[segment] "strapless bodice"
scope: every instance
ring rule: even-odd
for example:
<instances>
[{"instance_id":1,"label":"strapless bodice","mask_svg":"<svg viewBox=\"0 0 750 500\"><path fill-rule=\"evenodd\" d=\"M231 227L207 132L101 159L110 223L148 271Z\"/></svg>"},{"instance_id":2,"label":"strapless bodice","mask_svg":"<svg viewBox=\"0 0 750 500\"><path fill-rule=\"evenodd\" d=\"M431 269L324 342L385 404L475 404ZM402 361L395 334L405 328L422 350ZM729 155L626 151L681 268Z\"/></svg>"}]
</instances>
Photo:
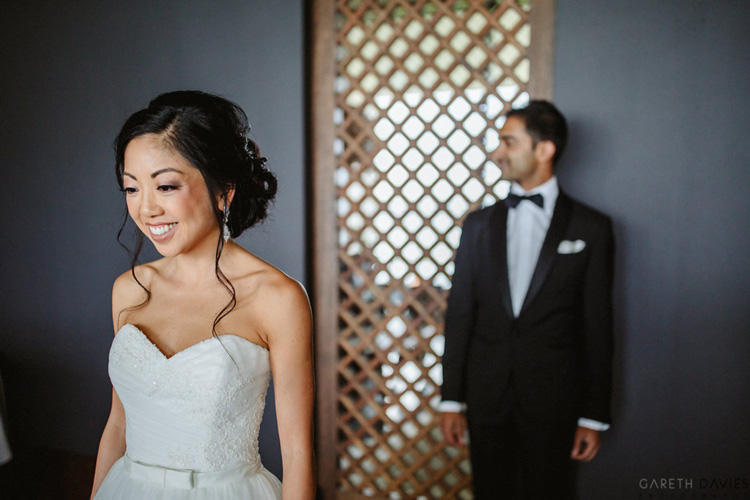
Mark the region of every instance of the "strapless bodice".
<instances>
[{"instance_id":1,"label":"strapless bodice","mask_svg":"<svg viewBox=\"0 0 750 500\"><path fill-rule=\"evenodd\" d=\"M258 436L270 375L269 350L238 336L223 335L200 342L168 358L135 326L126 323L115 337L110 351L109 372L113 385L125 409L127 456L134 461L174 469L187 469L200 472L211 472L246 464L261 468L258 450Z\"/></svg>"}]
</instances>

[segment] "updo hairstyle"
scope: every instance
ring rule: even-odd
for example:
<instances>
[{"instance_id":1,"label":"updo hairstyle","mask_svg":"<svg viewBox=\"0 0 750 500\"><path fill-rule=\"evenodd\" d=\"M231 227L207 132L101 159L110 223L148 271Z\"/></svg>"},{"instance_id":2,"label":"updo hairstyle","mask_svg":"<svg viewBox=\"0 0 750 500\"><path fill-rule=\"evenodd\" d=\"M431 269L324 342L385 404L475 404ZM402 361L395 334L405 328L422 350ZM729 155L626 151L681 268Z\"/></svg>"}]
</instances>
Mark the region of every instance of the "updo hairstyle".
<instances>
[{"instance_id":1,"label":"updo hairstyle","mask_svg":"<svg viewBox=\"0 0 750 500\"><path fill-rule=\"evenodd\" d=\"M277 182L275 177L264 165L267 159L260 156L257 144L246 136L250 129L246 115L240 107L227 99L199 91L177 91L159 95L149 103L148 107L133 114L124 124L114 143L117 181L122 190L125 151L130 141L142 135L153 134L162 137L166 145L174 149L202 174L214 207L218 206L218 198L225 196L229 189L234 188L235 192L230 206L228 225L232 237L237 237L245 230L266 219L269 204L276 194ZM220 227L223 221L223 213L217 209L215 214Z\"/></svg>"}]
</instances>

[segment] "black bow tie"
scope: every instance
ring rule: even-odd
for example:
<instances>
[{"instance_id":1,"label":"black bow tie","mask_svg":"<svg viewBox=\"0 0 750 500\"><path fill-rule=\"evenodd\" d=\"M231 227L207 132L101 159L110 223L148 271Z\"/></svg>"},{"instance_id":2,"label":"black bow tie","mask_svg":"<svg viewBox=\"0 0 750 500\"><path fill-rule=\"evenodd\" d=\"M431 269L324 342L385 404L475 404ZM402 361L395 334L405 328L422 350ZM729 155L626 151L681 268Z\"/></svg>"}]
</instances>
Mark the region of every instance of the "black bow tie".
<instances>
[{"instance_id":1,"label":"black bow tie","mask_svg":"<svg viewBox=\"0 0 750 500\"><path fill-rule=\"evenodd\" d=\"M532 202L541 208L545 207L544 206L544 199L542 195L537 193L529 196L524 195L520 195L509 193L504 202L508 208L513 208L517 207L519 203L523 200L528 200Z\"/></svg>"}]
</instances>

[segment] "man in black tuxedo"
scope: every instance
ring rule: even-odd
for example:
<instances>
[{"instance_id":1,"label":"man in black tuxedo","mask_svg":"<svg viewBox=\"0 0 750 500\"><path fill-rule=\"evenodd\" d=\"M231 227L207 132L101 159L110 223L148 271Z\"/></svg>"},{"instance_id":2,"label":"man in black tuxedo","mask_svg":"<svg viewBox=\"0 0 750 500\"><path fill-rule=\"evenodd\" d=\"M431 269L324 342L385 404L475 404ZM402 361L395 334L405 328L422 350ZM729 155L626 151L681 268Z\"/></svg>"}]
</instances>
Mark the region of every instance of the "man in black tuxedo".
<instances>
[{"instance_id":1,"label":"man in black tuxedo","mask_svg":"<svg viewBox=\"0 0 750 500\"><path fill-rule=\"evenodd\" d=\"M563 115L549 102L532 100L526 108L509 111L500 134L501 143L494 157L505 179L512 182L508 199L469 215L464 223L445 320L441 427L447 443L454 446L465 445L464 433L468 424L475 495L477 499L520 499L535 500L575 498L575 461L591 461L600 447L599 432L609 428L612 341L612 290L614 243L610 218L568 197L558 186L553 168L564 149L568 131Z\"/></svg>"}]
</instances>

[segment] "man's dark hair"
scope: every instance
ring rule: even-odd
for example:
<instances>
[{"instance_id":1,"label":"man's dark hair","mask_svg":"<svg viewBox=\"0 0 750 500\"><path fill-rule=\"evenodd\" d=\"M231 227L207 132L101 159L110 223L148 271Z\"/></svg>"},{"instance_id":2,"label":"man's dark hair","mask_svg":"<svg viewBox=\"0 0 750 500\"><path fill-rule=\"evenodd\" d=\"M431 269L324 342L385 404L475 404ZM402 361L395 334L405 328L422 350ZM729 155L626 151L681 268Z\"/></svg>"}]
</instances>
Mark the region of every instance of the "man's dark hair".
<instances>
[{"instance_id":1,"label":"man's dark hair","mask_svg":"<svg viewBox=\"0 0 750 500\"><path fill-rule=\"evenodd\" d=\"M565 118L553 104L547 101L541 100L531 100L526 107L511 110L506 115L506 119L514 116L520 118L524 121L527 133L532 137L532 143L534 147L541 141L547 140L552 141L556 148L553 158L553 164L556 164L563 152L567 141L567 126Z\"/></svg>"}]
</instances>

